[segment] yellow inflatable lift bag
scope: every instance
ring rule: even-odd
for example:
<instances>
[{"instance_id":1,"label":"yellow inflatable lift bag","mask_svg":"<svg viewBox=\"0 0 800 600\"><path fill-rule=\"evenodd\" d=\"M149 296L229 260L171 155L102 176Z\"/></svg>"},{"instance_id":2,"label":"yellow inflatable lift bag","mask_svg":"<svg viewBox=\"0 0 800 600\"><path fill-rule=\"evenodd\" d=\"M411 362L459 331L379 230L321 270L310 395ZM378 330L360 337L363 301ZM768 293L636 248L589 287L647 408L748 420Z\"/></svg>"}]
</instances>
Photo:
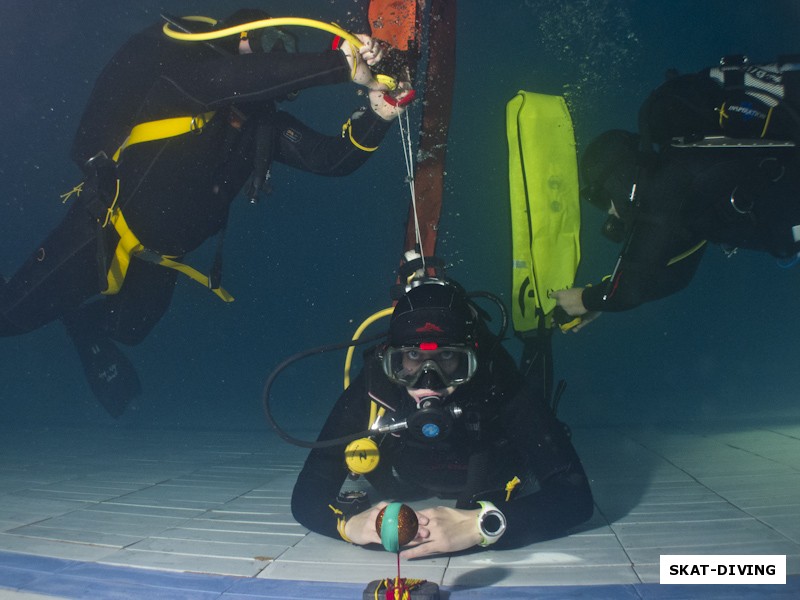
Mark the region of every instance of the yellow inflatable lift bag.
<instances>
[{"instance_id":1,"label":"yellow inflatable lift bag","mask_svg":"<svg viewBox=\"0 0 800 600\"><path fill-rule=\"evenodd\" d=\"M580 258L580 214L576 148L572 122L563 97L520 91L507 104L506 116L509 151L509 182L513 254L512 296L511 300L513 324L517 334L552 326L555 302L548 297L549 291L572 287Z\"/></svg>"}]
</instances>

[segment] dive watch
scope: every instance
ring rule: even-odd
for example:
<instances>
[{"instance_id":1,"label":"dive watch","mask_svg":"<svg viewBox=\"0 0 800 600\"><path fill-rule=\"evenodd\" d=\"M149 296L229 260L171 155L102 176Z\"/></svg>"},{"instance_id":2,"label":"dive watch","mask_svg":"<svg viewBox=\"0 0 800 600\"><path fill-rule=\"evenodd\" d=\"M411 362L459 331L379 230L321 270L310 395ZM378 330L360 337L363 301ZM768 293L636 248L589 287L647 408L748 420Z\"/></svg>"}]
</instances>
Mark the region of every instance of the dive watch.
<instances>
[{"instance_id":1,"label":"dive watch","mask_svg":"<svg viewBox=\"0 0 800 600\"><path fill-rule=\"evenodd\" d=\"M507 522L504 515L493 503L486 501L477 501L481 508L478 517L478 526L481 538L478 546L486 547L491 545L498 541L506 531Z\"/></svg>"}]
</instances>

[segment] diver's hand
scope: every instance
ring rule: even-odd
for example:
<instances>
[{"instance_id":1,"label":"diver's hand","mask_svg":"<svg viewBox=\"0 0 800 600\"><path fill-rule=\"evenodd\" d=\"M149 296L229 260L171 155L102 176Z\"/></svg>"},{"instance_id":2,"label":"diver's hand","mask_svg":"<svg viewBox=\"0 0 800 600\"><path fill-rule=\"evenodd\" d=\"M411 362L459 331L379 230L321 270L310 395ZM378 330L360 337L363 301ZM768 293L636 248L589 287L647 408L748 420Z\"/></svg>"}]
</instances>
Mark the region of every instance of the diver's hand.
<instances>
[{"instance_id":1,"label":"diver's hand","mask_svg":"<svg viewBox=\"0 0 800 600\"><path fill-rule=\"evenodd\" d=\"M575 287L549 292L548 297L555 300L557 305L563 309L568 315L573 317L585 315L588 312L582 301L582 293L584 288L580 287Z\"/></svg>"},{"instance_id":2,"label":"diver's hand","mask_svg":"<svg viewBox=\"0 0 800 600\"><path fill-rule=\"evenodd\" d=\"M367 34L356 34L356 36L363 44L359 50L360 57L366 62L369 67L375 66L380 63L383 57L383 48L378 41Z\"/></svg>"},{"instance_id":3,"label":"diver's hand","mask_svg":"<svg viewBox=\"0 0 800 600\"><path fill-rule=\"evenodd\" d=\"M418 534L405 550L401 551L400 557L404 559L412 559L436 554L454 552L470 548L480 543L481 539L478 523L479 510L466 510L440 506L416 512L419 524Z\"/></svg>"},{"instance_id":4,"label":"diver's hand","mask_svg":"<svg viewBox=\"0 0 800 600\"><path fill-rule=\"evenodd\" d=\"M362 512L352 516L348 519L345 525L345 534L354 544L361 545L365 545L373 543L381 544L381 538L376 529L376 520L381 509L387 506L388 502L381 502Z\"/></svg>"},{"instance_id":5,"label":"diver's hand","mask_svg":"<svg viewBox=\"0 0 800 600\"><path fill-rule=\"evenodd\" d=\"M378 42L366 34L356 34L356 37L362 42L362 46L356 51L347 39L343 41L340 47L340 51L344 54L350 68L352 81L357 84L366 87L371 90L384 90L388 89L386 85L379 83L374 77L370 67L376 65L382 58L383 50Z\"/></svg>"},{"instance_id":6,"label":"diver's hand","mask_svg":"<svg viewBox=\"0 0 800 600\"><path fill-rule=\"evenodd\" d=\"M582 300L582 293L584 288L578 287L549 292L548 296L556 301L557 306L571 317L581 317L580 323L564 332L570 331L576 334L603 313L598 311L587 311Z\"/></svg>"},{"instance_id":7,"label":"diver's hand","mask_svg":"<svg viewBox=\"0 0 800 600\"><path fill-rule=\"evenodd\" d=\"M390 121L396 118L402 114L413 100L415 96L415 91L410 88L410 84L402 81L394 92L389 92L378 90L373 90L369 91L370 106L373 112L386 121Z\"/></svg>"}]
</instances>

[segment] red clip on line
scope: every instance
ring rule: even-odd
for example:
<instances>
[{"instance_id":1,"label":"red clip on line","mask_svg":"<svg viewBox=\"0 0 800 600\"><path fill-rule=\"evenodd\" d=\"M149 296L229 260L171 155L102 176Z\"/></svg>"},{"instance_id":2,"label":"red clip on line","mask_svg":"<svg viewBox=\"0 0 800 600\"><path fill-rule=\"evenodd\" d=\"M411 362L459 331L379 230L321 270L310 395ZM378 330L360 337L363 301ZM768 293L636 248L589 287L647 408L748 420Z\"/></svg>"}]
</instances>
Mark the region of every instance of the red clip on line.
<instances>
[{"instance_id":1,"label":"red clip on line","mask_svg":"<svg viewBox=\"0 0 800 600\"><path fill-rule=\"evenodd\" d=\"M408 90L404 90L405 94L398 97L396 97L390 94L384 94L384 98L387 103L395 107L403 107L407 105L412 102L415 98L415 89L410 89Z\"/></svg>"}]
</instances>

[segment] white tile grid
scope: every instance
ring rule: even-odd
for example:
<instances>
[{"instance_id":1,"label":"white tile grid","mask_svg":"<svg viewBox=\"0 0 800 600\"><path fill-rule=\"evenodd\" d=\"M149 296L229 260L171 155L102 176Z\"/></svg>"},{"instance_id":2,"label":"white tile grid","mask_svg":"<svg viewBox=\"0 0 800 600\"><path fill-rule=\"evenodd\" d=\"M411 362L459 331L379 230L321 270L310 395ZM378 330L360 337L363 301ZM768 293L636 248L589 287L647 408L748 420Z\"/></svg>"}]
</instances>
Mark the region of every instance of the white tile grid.
<instances>
[{"instance_id":1,"label":"white tile grid","mask_svg":"<svg viewBox=\"0 0 800 600\"><path fill-rule=\"evenodd\" d=\"M271 578L361 583L395 575L395 557L389 553L350 546L306 531L292 520L289 508L290 491L305 454L261 433L89 432L50 432L7 432L0 443L0 550L148 568ZM491 551L403 563L403 576L423 578L445 585L546 585L657 582L659 554L787 554L789 573L800 573L800 427L775 427L741 431L719 430L684 425L675 427L575 431L574 439L592 482L597 508L594 518L571 535L512 551ZM114 447L112 455L96 449Z\"/></svg>"},{"instance_id":2,"label":"white tile grid","mask_svg":"<svg viewBox=\"0 0 800 600\"><path fill-rule=\"evenodd\" d=\"M663 554L787 554L787 573L800 574L800 539L797 516L800 512L800 471L797 466L800 455L800 439L795 435L797 428L789 432L776 430L718 431L689 425L660 431L651 429L627 431L625 435L685 475L686 479L679 481L667 475L668 469L655 469L651 480L633 509L610 525L630 558L642 582L658 582L658 558Z\"/></svg>"}]
</instances>

